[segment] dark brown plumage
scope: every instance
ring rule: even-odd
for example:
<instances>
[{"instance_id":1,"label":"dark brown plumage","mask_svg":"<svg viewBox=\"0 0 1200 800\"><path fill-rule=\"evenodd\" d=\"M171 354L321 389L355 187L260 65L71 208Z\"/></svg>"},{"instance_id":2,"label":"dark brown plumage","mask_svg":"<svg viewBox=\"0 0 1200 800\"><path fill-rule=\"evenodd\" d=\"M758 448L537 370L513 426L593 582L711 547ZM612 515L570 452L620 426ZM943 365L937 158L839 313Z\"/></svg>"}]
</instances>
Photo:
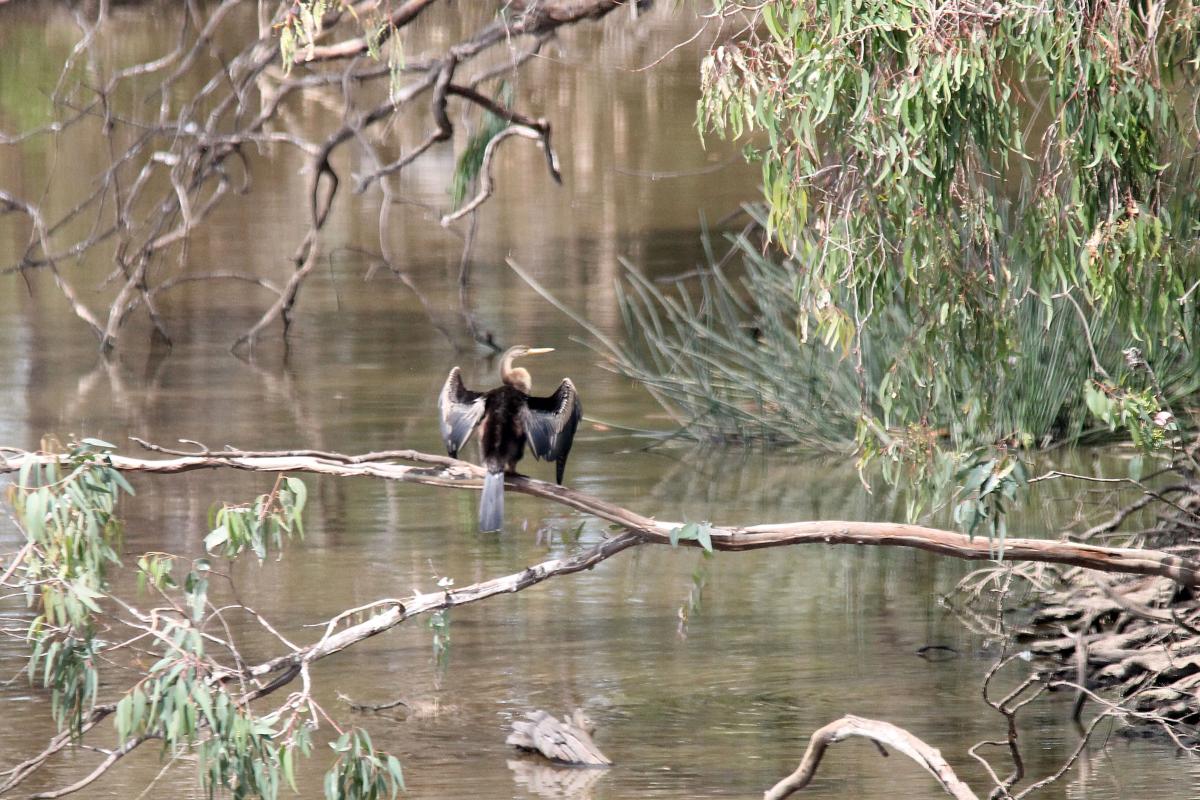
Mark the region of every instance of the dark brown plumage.
<instances>
[{"instance_id":1,"label":"dark brown plumage","mask_svg":"<svg viewBox=\"0 0 1200 800\"><path fill-rule=\"evenodd\" d=\"M531 396L531 378L527 370L512 365L513 360L522 356L550 352L551 348L516 346L503 353L500 369L501 386L482 393L465 388L458 366L451 370L439 398L441 432L449 455L455 457L477 427L484 466L487 470L480 508L479 525L481 531L499 530L502 526L504 474L514 474L528 444L536 459L556 462L556 482L561 485L567 459L582 410L577 391L570 379L564 379L554 394L546 397Z\"/></svg>"}]
</instances>

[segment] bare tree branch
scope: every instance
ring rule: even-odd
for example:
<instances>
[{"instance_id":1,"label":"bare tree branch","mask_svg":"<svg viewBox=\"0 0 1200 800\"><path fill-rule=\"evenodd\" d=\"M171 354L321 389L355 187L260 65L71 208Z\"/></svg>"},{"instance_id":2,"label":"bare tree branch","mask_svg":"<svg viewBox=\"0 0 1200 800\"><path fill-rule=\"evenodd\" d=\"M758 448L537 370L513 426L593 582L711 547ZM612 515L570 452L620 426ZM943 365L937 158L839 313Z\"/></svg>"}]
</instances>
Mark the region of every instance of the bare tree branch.
<instances>
[{"instance_id":1,"label":"bare tree branch","mask_svg":"<svg viewBox=\"0 0 1200 800\"><path fill-rule=\"evenodd\" d=\"M322 636L314 643L248 668L241 666L212 674L211 681L217 683L271 678L268 682L243 694L238 703L245 705L272 694L306 672L311 664L388 630L415 616L480 601L499 594L518 592L551 578L590 569L619 552L642 543L643 537L634 531L606 540L575 555L547 560L515 573L451 590L422 593L399 599L379 601L351 611L357 613L377 606L384 609L361 622L338 630L336 625L350 613L339 614L328 623ZM130 739L114 750L89 774L74 784L35 796L39 798L58 798L86 787L150 737L142 735ZM9 779L0 784L0 796L13 789L41 767L49 757L74 740L68 732L63 732L43 751L4 773ZM115 709L115 704L96 707L80 732L86 732Z\"/></svg>"},{"instance_id":2,"label":"bare tree branch","mask_svg":"<svg viewBox=\"0 0 1200 800\"><path fill-rule=\"evenodd\" d=\"M567 488L520 477L508 479L508 488L548 499L620 525L627 531L567 557L549 559L516 572L458 588L384 598L341 612L320 625L320 635L306 644L284 637L260 615L239 603L212 609L209 619L225 624L224 611L243 608L266 629L282 652L255 664L247 663L234 644L198 627L202 638L228 650L233 658L208 656L201 679L214 688L219 684L242 708L301 679L274 713L277 718L303 707L314 717L323 713L311 698L310 665L396 627L415 616L521 591L554 577L590 569L622 551L645 544L669 544L681 523L659 521ZM320 451L214 451L196 442L194 451L176 450L136 440L145 447L172 458L140 459L108 454L104 458L116 469L164 474L219 467L278 473L293 472L372 477L464 489L478 489L483 469L445 456L402 450L350 455ZM713 550L734 550L816 543L914 547L966 559L991 558L986 544L952 532L905 524L813 521L771 525L713 526L708 530ZM828 746L853 735L896 748L929 771L948 794L961 800L977 797L956 776L937 751L904 730L885 722L848 716L815 732L798 770L766 793L768 799L782 798L810 783ZM1066 542L1010 538L1006 551L1010 559L1070 564L1112 571L1157 575L1190 586L1197 585L1198 564L1166 552L1125 548L1105 548ZM1062 775L1066 766L1015 795L1012 788L1026 775L1016 737L1016 713L1052 684L1031 675L998 701L989 696L989 681L1016 656L1002 658L984 680L984 700L1008 720L1008 739L978 744L970 753L982 761L997 788L993 797L1023 796ZM148 636L174 647L157 620L164 614L187 624L190 614L164 593L165 606L144 613L113 597L123 611L119 624L133 628L135 636L122 635L110 649L125 648ZM0 774L0 796L26 780L55 754L74 741L69 731L56 736L42 752ZM156 733L143 732L118 745L83 779L39 796L61 797L84 788ZM27 465L61 461L65 457L0 447L0 473L17 471ZM1014 773L1004 780L974 750L983 745L1007 746L1014 759ZM1191 649L1140 659L1139 670L1182 669L1194 659ZM82 735L114 711L114 704L96 706L85 718L76 736ZM1129 711L1129 715L1153 720L1169 728L1169 718ZM1114 606L1142 609L1146 601L1135 597ZM1150 591L1168 581L1138 578ZM1086 742L1086 734L1067 765L1078 758ZM6 579L17 569L16 562L4 570ZM403 459L417 466L392 463L389 459ZM1156 621L1159 616L1154 610L1142 612ZM685 540L681 544L700 547L699 541ZM1110 707L1100 716L1112 716Z\"/></svg>"},{"instance_id":3,"label":"bare tree branch","mask_svg":"<svg viewBox=\"0 0 1200 800\"><path fill-rule=\"evenodd\" d=\"M735 551L804 544L842 544L909 547L965 560L997 561L997 552L984 537L971 537L952 531L902 523L822 520L739 526L711 526L711 543L714 550ZM112 465L120 470L166 474L218 467L267 472L305 472L343 476L364 476L461 489L478 489L485 470L473 464L410 450L404 459L437 467L418 467L389 463L355 463L349 455L331 459L282 454L243 456L236 450L222 453L151 460L112 455L107 457ZM1151 549L1105 547L1064 541L1008 537L1004 549L1005 560L1066 564L1107 572L1162 576L1185 586L1200 586L1200 563L1178 555ZM524 477L507 477L506 488L547 499L644 534L648 542L670 544L671 532L684 523L656 520L570 488ZM0 461L0 473L18 471L23 464L63 462L63 456L9 450ZM695 540L683 540L680 545L699 547Z\"/></svg>"},{"instance_id":4,"label":"bare tree branch","mask_svg":"<svg viewBox=\"0 0 1200 800\"><path fill-rule=\"evenodd\" d=\"M88 774L74 783L59 789L36 793L31 796L31 800L54 800L85 788L103 775L118 761L150 737L143 735L127 741L117 748L108 753L105 759Z\"/></svg>"},{"instance_id":5,"label":"bare tree branch","mask_svg":"<svg viewBox=\"0 0 1200 800\"><path fill-rule=\"evenodd\" d=\"M549 148L549 125L501 108L474 88L481 80L521 67L559 27L604 16L622 5L621 0L554 0L498 3L499 13L475 30L400 69L420 77L397 90L389 86L388 99L364 114L355 109L356 88L393 79L393 64L365 70L357 60L433 7L437 0L406 0L388 5L384 17L372 16L379 3L341 4L324 15L313 42L295 52L292 62L311 74L295 78L283 75L274 23L295 24L296 3L259 3L256 28L249 37L230 28L246 20L234 13L242 0L181 4L180 33L161 56L119 69L76 92L66 85L72 65L104 45L108 0L103 1L91 19L74 12L81 35L67 60L51 100L60 119L42 128L0 136L0 145L14 145L43 135L56 145L68 127L107 138L110 164L87 180L88 196L57 218L45 220L36 204L0 190L0 212L17 211L29 216L34 226L28 245L3 273L48 268L74 312L99 337L102 349L114 348L120 330L134 311L144 309L159 334L169 341L168 325L155 304L162 290L202 277L186 274L188 238L231 192L227 161L239 161L243 171L242 192L249 188L250 169L241 147L271 141L288 143L308 155L310 171L309 226L295 249L293 272L258 320L233 345L250 345L277 319L286 337L297 298L321 251L320 237L341 183L333 160L347 142L357 140L376 165L375 172L357 181L359 191L413 162L454 135L446 100L452 94L540 132L553 175L559 171ZM315 85L340 86L341 94L330 104L343 123L321 144L271 127L289 111L285 102L296 90ZM391 165L379 166L367 134L408 110L404 106L429 91L433 129L426 139ZM61 272L62 260L79 260L103 242L113 243L113 267L105 283L117 284L103 317L88 307ZM489 49L512 47L512 57L459 87L451 84L455 71ZM135 94L135 103L114 103L136 82L153 88ZM60 242L56 237L74 234L80 217L86 217L86 232L76 241ZM239 41L245 42L232 57L218 48L216 41ZM184 95L175 88L185 77L201 87ZM533 47L519 49L513 44L523 37L534 38Z\"/></svg>"},{"instance_id":6,"label":"bare tree branch","mask_svg":"<svg viewBox=\"0 0 1200 800\"><path fill-rule=\"evenodd\" d=\"M546 153L552 176L561 184L561 175L558 169L557 159L549 145L549 131L540 132L527 126L514 124L507 127L491 138L485 148L480 172L481 176L480 187L475 197L454 212L441 216L441 226L447 226L452 222L465 216L478 208L491 196L493 189L492 160L497 147L504 139L515 135L537 141Z\"/></svg>"},{"instance_id":7,"label":"bare tree branch","mask_svg":"<svg viewBox=\"0 0 1200 800\"><path fill-rule=\"evenodd\" d=\"M829 745L837 743L853 736L860 736L872 740L878 746L888 746L907 756L931 774L946 793L958 800L978 800L977 795L959 779L938 751L903 729L887 722L847 715L815 731L801 762L795 771L764 793L764 800L780 800L808 785L814 776Z\"/></svg>"},{"instance_id":8,"label":"bare tree branch","mask_svg":"<svg viewBox=\"0 0 1200 800\"><path fill-rule=\"evenodd\" d=\"M384 632L415 616L476 602L500 594L518 592L551 578L590 569L619 552L645 542L644 537L636 532L628 532L612 538L572 556L547 560L518 572L455 589L414 595L392 601L381 601L387 608L362 622L334 632L335 626L330 623L320 640L296 652L270 659L250 668L247 677L260 678L330 656L364 640ZM256 699L268 693L265 689L250 693L248 700ZM225 680L235 676L217 676ZM269 684L272 691L279 687Z\"/></svg>"}]
</instances>

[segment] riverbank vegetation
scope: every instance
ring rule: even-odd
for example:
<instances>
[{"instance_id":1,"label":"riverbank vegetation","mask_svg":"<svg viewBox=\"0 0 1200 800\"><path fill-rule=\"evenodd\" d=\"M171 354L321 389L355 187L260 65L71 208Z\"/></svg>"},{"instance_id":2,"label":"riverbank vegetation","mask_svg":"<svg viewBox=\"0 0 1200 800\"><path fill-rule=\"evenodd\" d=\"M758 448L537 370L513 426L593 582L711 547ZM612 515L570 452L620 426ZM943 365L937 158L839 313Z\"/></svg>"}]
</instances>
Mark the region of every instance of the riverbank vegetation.
<instances>
[{"instance_id":1,"label":"riverbank vegetation","mask_svg":"<svg viewBox=\"0 0 1200 800\"><path fill-rule=\"evenodd\" d=\"M903 546L987 564L946 600L1000 655L985 678L982 709L996 712L1006 733L967 751L984 767L991 797L1026 797L1063 776L1103 722L1152 724L1193 756L1200 740L1200 458L1195 440L1200 385L1199 10L1192 1L1007 4L954 0L931 6L897 0L722 2L703 7L703 24L722 28L697 76L701 135L741 139L762 170L763 194L746 223L691 273L655 278L628 264L617 305L628 337L600 344L610 364L656 396L682 434L722 445L793 446L840 454L910 492L907 521L664 522L575 490L514 476L509 486L616 528L591 547L471 584L378 599L333 614L304 642L239 600L231 564L276 554L304 532L305 483L283 476L261 497L219 506L206 527L205 556L122 551L122 506L133 502L124 471L166 473L219 468L359 477L476 490L480 471L467 463L405 449L380 453L176 451L145 443L156 458L130 458L98 439L28 451L0 447L18 546L0 562L0 588L19 608L0 627L29 654L24 678L44 695L58 733L0 774L0 796L19 792L66 752L95 751L95 765L36 797L82 792L133 753L158 747L165 763L195 757L203 791L272 799L289 786L319 727L334 731L323 787L328 799L394 797L405 785L399 761L313 698L313 664L408 621L587 570L627 549L651 545L726 552L797 545ZM327 220L348 189L380 191L378 260L430 306L386 238L402 175L448 142L460 142L440 225L470 218L491 197L493 161L513 137L540 147L548 181L562 177L549 119L515 105L511 84L560 29L638 7L615 0L505 2L416 55L401 35L436 1L189 3L171 50L131 64L82 63L101 49L110 3L68 8L80 28L41 123L0 137L0 145L65 146L69 136L98 136L110 150L102 172L46 187L41 200L0 189L0 212L19 220L28 242L4 271L49 283L109 354L131 316L143 314L162 342L173 338L158 303L184 284L236 281L270 298L234 345L242 356L274 324L287 335L302 288L328 253ZM280 283L238 269L188 270L189 239L233 193L251 191L258 151L287 149L307 171L288 276ZM1017 712L1048 691L1073 691L1085 731L1059 771L1028 775L1018 735ZM863 735L915 758L955 797L977 797L928 744L889 723L849 716L819 730L798 772L768 792L777 798L810 782L828 743ZM1010 510L1051 485L1100 504L1065 529L1009 535ZM1040 450L1126 438L1131 450L1120 476L1037 469ZM98 296L80 293L69 267L96 258L111 266ZM469 284L465 254L459 272L461 323L475 342L495 348L463 300ZM961 532L912 523L946 507ZM401 147L387 137L399 117L422 133ZM302 106L321 118L303 136L288 116ZM1002 698L992 689L1028 662L1035 664ZM435 617L435 647L450 647L445 616ZM1005 768L984 753L1000 746Z\"/></svg>"},{"instance_id":2,"label":"riverbank vegetation","mask_svg":"<svg viewBox=\"0 0 1200 800\"><path fill-rule=\"evenodd\" d=\"M1000 6L963 0L928 8L891 0L868 0L833 6L816 3L721 4L721 14L750 16L746 35L716 47L703 64L699 124L706 133L746 139L749 155L762 165L764 207L757 237L737 236L730 254L705 266L675 294L633 275L624 309L633 344L617 357L622 370L649 383L681 422L701 436L756 438L844 450L851 438L860 456L921 465L937 452L961 453L999 444L1024 448L1080 442L1114 422L1150 450L1170 439L1178 452L1180 426L1191 427L1200 370L1196 341L1200 256L1196 97L1200 11L1190 2L1146 6L1113 0L1093 4L1083 13L1059 4ZM814 398L826 398L828 422L812 412Z\"/></svg>"},{"instance_id":3,"label":"riverbank vegetation","mask_svg":"<svg viewBox=\"0 0 1200 800\"><path fill-rule=\"evenodd\" d=\"M1003 554L1009 508L1027 500L1029 482L1060 480L1131 486L1142 493L1104 521L1063 536L1195 553L1200 491L1194 434L1200 424L1200 227L1198 221L1200 12L1192 2L1004 5L958 0L937 5L863 0L851 3L722 3L721 14L752 19L741 36L715 47L703 64L698 124L705 133L745 140L749 157L762 164L763 206L723 252L665 286L630 267L621 303L628 340L606 346L617 369L645 384L687 435L709 440L791 445L856 455L865 473L907 490L909 517L951 504L964 531L985 533ZM1018 631L1038 656L1061 659L1050 673L1075 680L1079 707L1093 700L1147 719L1197 722L1195 593L1143 580L1102 581L1086 571L1040 566L986 570L963 587L969 598L1003 610L1016 580L1037 612L1014 629L995 619L979 630L1003 639ZM1137 450L1125 475L1034 475L1040 450L1124 438ZM1004 797L1024 772L1018 758L1013 776L996 791Z\"/></svg>"}]
</instances>

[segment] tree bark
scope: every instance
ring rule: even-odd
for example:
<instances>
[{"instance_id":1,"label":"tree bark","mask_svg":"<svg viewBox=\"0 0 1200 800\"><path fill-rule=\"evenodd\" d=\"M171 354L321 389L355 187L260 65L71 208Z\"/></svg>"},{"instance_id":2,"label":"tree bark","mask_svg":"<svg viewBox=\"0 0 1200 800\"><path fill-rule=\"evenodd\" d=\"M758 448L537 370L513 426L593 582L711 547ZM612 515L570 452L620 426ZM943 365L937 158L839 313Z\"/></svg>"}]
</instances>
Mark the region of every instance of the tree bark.
<instances>
[{"instance_id":1,"label":"tree bark","mask_svg":"<svg viewBox=\"0 0 1200 800\"><path fill-rule=\"evenodd\" d=\"M804 544L841 544L909 547L965 560L1024 561L1067 564L1106 572L1162 576L1188 587L1200 586L1200 562L1155 549L1105 547L1057 540L1007 537L1002 555L983 537L971 537L952 531L902 523L825 520L739 526L712 525L709 529L712 550L735 551ZM342 476L363 476L460 489L479 490L484 470L470 463L405 449L362 457L339 454L301 455L288 452L245 454L235 451L210 452L159 459L141 459L116 455L106 456L114 467L126 472L172 473L221 467L264 472L304 472ZM523 477L507 477L507 489L547 499L640 533L648 543L670 544L673 531L684 523L660 521L567 487ZM65 456L9 450L7 457L0 456L0 473L17 471L26 463L59 462L68 467ZM406 460L432 466L412 466L386 462L382 458ZM697 540L680 540L678 545L700 547Z\"/></svg>"},{"instance_id":2,"label":"tree bark","mask_svg":"<svg viewBox=\"0 0 1200 800\"><path fill-rule=\"evenodd\" d=\"M780 800L805 787L812 780L828 746L853 736L860 736L873 740L886 757L883 745L888 746L914 760L934 777L945 792L958 800L978 800L977 795L959 779L938 751L903 729L886 722L847 715L815 731L800 764L795 771L764 793L764 800Z\"/></svg>"}]
</instances>

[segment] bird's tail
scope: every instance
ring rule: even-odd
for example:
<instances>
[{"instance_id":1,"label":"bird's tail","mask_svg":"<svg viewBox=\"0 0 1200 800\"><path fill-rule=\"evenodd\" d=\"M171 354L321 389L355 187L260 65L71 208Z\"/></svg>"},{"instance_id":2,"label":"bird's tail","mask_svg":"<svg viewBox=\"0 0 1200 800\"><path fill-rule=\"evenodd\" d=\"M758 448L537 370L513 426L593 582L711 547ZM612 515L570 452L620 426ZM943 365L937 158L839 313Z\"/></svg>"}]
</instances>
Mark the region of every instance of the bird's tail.
<instances>
[{"instance_id":1,"label":"bird's tail","mask_svg":"<svg viewBox=\"0 0 1200 800\"><path fill-rule=\"evenodd\" d=\"M486 476L480 504L479 519L479 531L484 532L501 531L503 524L504 498L504 486L505 476L503 472L489 472Z\"/></svg>"}]
</instances>

